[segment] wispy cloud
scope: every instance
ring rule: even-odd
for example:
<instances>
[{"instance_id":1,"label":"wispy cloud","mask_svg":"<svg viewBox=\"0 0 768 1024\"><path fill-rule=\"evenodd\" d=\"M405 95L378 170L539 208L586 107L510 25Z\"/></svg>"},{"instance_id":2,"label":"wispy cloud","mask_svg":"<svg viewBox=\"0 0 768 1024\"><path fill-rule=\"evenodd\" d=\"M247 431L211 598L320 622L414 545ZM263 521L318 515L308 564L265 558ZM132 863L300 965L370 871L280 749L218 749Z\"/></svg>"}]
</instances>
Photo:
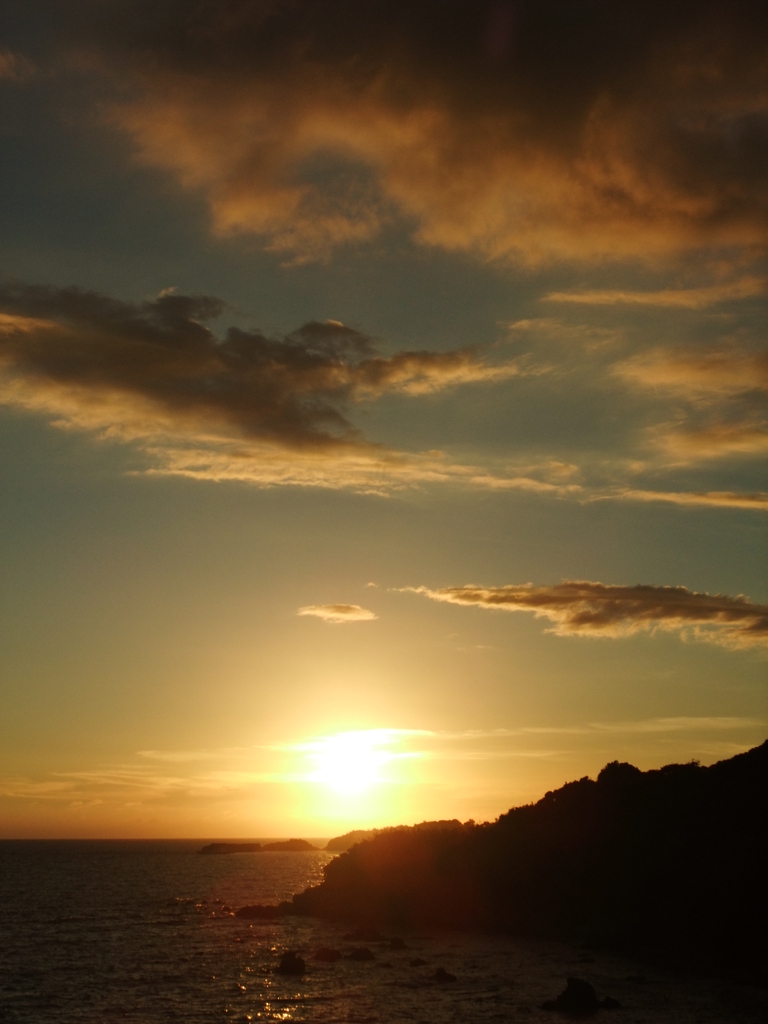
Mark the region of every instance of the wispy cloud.
<instances>
[{"instance_id":1,"label":"wispy cloud","mask_svg":"<svg viewBox=\"0 0 768 1024\"><path fill-rule=\"evenodd\" d=\"M744 729L764 729L768 723L761 719L733 716L676 716L672 717L657 717L643 720L593 723L588 727L590 731L596 731L614 733L656 733L718 731L730 731Z\"/></svg>"},{"instance_id":2,"label":"wispy cloud","mask_svg":"<svg viewBox=\"0 0 768 1024\"><path fill-rule=\"evenodd\" d=\"M762 278L746 277L731 282L695 288L666 289L653 291L616 290L558 291L545 294L544 301L585 305L627 305L683 308L689 310L702 309L718 303L751 298L766 294L766 282Z\"/></svg>"},{"instance_id":3,"label":"wispy cloud","mask_svg":"<svg viewBox=\"0 0 768 1024\"><path fill-rule=\"evenodd\" d=\"M661 455L678 464L688 464L737 456L755 458L768 454L768 420L757 420L747 414L740 418L710 422L700 427L681 425L661 425L649 429L646 434L649 441Z\"/></svg>"},{"instance_id":4,"label":"wispy cloud","mask_svg":"<svg viewBox=\"0 0 768 1024\"><path fill-rule=\"evenodd\" d=\"M674 349L657 347L612 365L612 373L630 383L648 388L664 389L683 395L691 400L729 397L756 391L768 392L768 354L764 351L750 351L729 345L717 348L707 347Z\"/></svg>"},{"instance_id":5,"label":"wispy cloud","mask_svg":"<svg viewBox=\"0 0 768 1024\"><path fill-rule=\"evenodd\" d=\"M685 506L695 506L725 508L736 508L763 512L768 511L768 492L756 492L750 493L729 491L681 492L635 489L630 489L625 491L595 497L591 500L621 500L647 502L662 502Z\"/></svg>"},{"instance_id":6,"label":"wispy cloud","mask_svg":"<svg viewBox=\"0 0 768 1024\"><path fill-rule=\"evenodd\" d=\"M152 761L183 764L183 763L206 762L223 760L235 756L240 756L251 748L229 748L205 749L194 750L138 750L137 755L142 758Z\"/></svg>"},{"instance_id":7,"label":"wispy cloud","mask_svg":"<svg viewBox=\"0 0 768 1024\"><path fill-rule=\"evenodd\" d=\"M73 781L59 778L33 779L16 776L0 777L0 795L7 798L58 801L64 800L68 802L72 799L72 793L75 788Z\"/></svg>"},{"instance_id":8,"label":"wispy cloud","mask_svg":"<svg viewBox=\"0 0 768 1024\"><path fill-rule=\"evenodd\" d=\"M672 422L661 422L645 430L646 443L661 457L676 464L688 464L737 456L748 458L762 457L768 450L768 421L765 410L765 397L768 392L768 354L761 350L740 347L732 342L718 346L674 348L657 347L616 363L611 368L611 374L633 388L669 398L676 402L676 414Z\"/></svg>"},{"instance_id":9,"label":"wispy cloud","mask_svg":"<svg viewBox=\"0 0 768 1024\"><path fill-rule=\"evenodd\" d=\"M726 731L749 728L763 728L768 722L761 719L733 716L676 716L618 721L601 721L569 726L522 726L517 728L471 729L454 732L437 732L429 734L447 740L463 741L476 740L495 740L528 736L550 735L585 735L593 732L622 733L654 733L722 730Z\"/></svg>"},{"instance_id":10,"label":"wispy cloud","mask_svg":"<svg viewBox=\"0 0 768 1024\"><path fill-rule=\"evenodd\" d=\"M559 584L539 587L527 584L492 587L468 586L432 589L423 586L403 589L441 602L496 610L532 612L537 618L545 618L555 624L550 632L562 636L622 637L643 631L665 630L685 633L735 648L768 645L768 605L753 604L743 596L713 595L691 591L684 587L661 587L646 585L618 586L586 581L565 581Z\"/></svg>"},{"instance_id":11,"label":"wispy cloud","mask_svg":"<svg viewBox=\"0 0 768 1024\"><path fill-rule=\"evenodd\" d=\"M311 752L324 749L330 741L342 740L353 745L382 746L389 747L411 739L430 737L437 735L433 730L408 728L386 727L354 729L271 745L261 748L269 750Z\"/></svg>"},{"instance_id":12,"label":"wispy cloud","mask_svg":"<svg viewBox=\"0 0 768 1024\"><path fill-rule=\"evenodd\" d=\"M326 622L337 624L352 622L369 621L379 618L375 613L356 604L326 604L324 605L311 605L300 607L296 614L300 616L310 616L319 618Z\"/></svg>"}]
</instances>

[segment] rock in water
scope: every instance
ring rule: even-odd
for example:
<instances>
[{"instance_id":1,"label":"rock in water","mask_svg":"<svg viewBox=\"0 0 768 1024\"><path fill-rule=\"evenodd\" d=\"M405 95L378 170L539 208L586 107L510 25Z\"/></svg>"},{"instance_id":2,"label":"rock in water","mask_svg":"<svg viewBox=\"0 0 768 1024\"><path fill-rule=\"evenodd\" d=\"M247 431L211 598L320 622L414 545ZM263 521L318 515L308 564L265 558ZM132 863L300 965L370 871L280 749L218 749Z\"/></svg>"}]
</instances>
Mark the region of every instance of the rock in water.
<instances>
[{"instance_id":1,"label":"rock in water","mask_svg":"<svg viewBox=\"0 0 768 1024\"><path fill-rule=\"evenodd\" d=\"M457 977L440 966L434 973L433 978L437 983L451 983L457 981Z\"/></svg>"},{"instance_id":2,"label":"rock in water","mask_svg":"<svg viewBox=\"0 0 768 1024\"><path fill-rule=\"evenodd\" d=\"M287 951L282 957L276 972L285 975L299 976L304 974L306 970L306 965L304 960L295 951Z\"/></svg>"},{"instance_id":3,"label":"rock in water","mask_svg":"<svg viewBox=\"0 0 768 1024\"><path fill-rule=\"evenodd\" d=\"M549 1000L542 1004L542 1009L549 1010L555 1010L575 1016L589 1015L595 1012L601 1007L593 986L583 979L568 977L566 989L554 1000Z\"/></svg>"}]
</instances>

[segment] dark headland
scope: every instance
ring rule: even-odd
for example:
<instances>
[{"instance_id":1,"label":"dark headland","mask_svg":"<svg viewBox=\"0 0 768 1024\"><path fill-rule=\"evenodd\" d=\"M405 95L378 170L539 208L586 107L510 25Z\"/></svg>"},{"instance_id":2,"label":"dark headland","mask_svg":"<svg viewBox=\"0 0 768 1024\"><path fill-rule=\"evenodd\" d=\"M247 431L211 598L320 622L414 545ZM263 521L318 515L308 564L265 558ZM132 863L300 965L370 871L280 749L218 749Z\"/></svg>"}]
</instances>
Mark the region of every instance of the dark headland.
<instances>
[{"instance_id":1,"label":"dark headland","mask_svg":"<svg viewBox=\"0 0 768 1024\"><path fill-rule=\"evenodd\" d=\"M554 938L638 955L679 968L716 973L765 984L768 978L768 740L757 748L705 768L694 762L643 772L627 763L611 762L593 780L587 777L564 785L534 804L512 809L492 823L443 821L386 829L335 858L324 868L324 881L276 907L242 907L239 917L309 915L373 926L473 928L539 938Z\"/></svg>"},{"instance_id":2,"label":"dark headland","mask_svg":"<svg viewBox=\"0 0 768 1024\"><path fill-rule=\"evenodd\" d=\"M328 851L338 853L345 852L358 843L372 839L383 830L377 829L371 830L355 830L340 836L330 839L324 848Z\"/></svg>"}]
</instances>

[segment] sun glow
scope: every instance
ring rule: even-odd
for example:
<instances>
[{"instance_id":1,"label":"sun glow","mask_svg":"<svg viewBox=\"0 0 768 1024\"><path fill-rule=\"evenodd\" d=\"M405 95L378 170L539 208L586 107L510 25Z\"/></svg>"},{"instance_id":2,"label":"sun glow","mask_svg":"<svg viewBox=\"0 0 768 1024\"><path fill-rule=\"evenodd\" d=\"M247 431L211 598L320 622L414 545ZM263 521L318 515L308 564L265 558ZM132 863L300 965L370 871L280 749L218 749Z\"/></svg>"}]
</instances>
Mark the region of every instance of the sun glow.
<instances>
[{"instance_id":1,"label":"sun glow","mask_svg":"<svg viewBox=\"0 0 768 1024\"><path fill-rule=\"evenodd\" d=\"M314 767L309 777L310 781L323 784L337 793L352 795L359 794L377 784L395 781L384 769L393 762L418 757L418 753L401 751L394 749L402 738L403 730L379 729L344 732L324 737L303 745Z\"/></svg>"}]
</instances>

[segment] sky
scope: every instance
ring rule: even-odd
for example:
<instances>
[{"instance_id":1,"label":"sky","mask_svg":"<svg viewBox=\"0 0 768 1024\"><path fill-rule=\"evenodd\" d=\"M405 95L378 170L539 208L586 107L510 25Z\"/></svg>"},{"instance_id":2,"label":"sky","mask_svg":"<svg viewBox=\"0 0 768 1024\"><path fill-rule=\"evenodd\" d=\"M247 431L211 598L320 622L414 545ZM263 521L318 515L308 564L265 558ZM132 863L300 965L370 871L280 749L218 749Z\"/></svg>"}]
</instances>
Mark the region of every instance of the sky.
<instances>
[{"instance_id":1,"label":"sky","mask_svg":"<svg viewBox=\"0 0 768 1024\"><path fill-rule=\"evenodd\" d=\"M761 743L768 732L768 543L766 290L768 283L768 10L760 2L557 0L69 0L5 0L0 26L0 837L308 837L438 818L487 820L618 759L646 769L696 758L706 765Z\"/></svg>"}]
</instances>

